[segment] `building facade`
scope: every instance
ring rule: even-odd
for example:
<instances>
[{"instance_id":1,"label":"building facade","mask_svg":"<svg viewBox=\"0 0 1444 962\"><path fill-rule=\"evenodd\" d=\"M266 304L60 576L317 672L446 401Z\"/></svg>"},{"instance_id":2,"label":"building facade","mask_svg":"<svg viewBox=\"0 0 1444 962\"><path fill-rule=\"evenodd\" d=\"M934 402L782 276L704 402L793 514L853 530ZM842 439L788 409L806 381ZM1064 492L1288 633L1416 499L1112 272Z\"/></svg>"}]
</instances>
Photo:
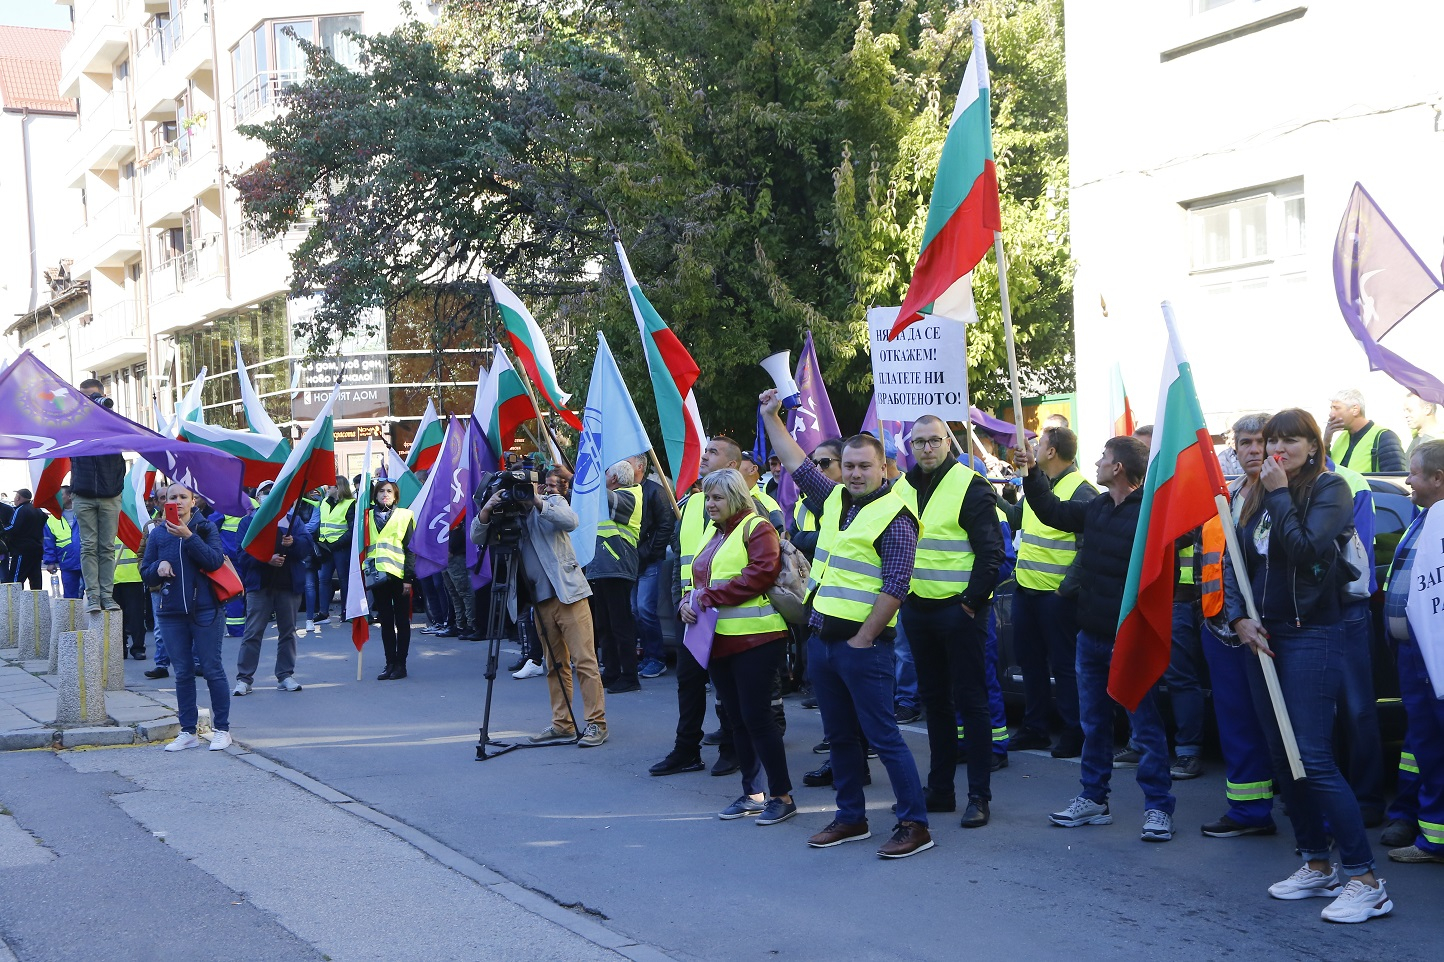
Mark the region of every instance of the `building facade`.
<instances>
[{"instance_id":1,"label":"building facade","mask_svg":"<svg viewBox=\"0 0 1444 962\"><path fill-rule=\"evenodd\" d=\"M1433 186L1444 163L1444 78L1436 59L1444 7L1428 0L1362 6L1335 0L1121 0L1108 4L1071 0L1066 5L1071 245L1077 264L1075 287L1077 386L1085 450L1094 450L1109 434L1109 370L1118 361L1140 423L1153 420L1165 338L1159 303L1172 300L1211 429L1220 434L1237 414L1301 406L1324 422L1331 394L1352 386L1366 393L1368 416L1405 434L1400 407L1405 391L1382 374L1369 373L1364 353L1345 327L1336 300L1331 266L1335 237L1355 181L1362 182L1429 264L1438 264L1444 221L1444 196ZM1444 300L1434 298L1387 336L1384 344L1444 377Z\"/></svg>"},{"instance_id":2,"label":"building facade","mask_svg":"<svg viewBox=\"0 0 1444 962\"><path fill-rule=\"evenodd\" d=\"M265 156L264 146L235 129L275 117L282 93L307 75L301 40L320 46L342 63L355 63L356 45L346 32L383 33L402 23L401 5L389 0L74 0L74 32L62 53L59 93L81 105L63 180L82 209L84 225L72 236L73 275L89 285L93 329L77 362L77 374L143 383L137 408L117 404L130 417L153 423L152 404L169 413L177 394L205 370L205 417L214 424L242 426L236 373L236 345L274 420L298 434L319 410L339 374L343 390L336 407L339 455L354 458L369 437L380 437L404 449L432 394L456 411L469 411L481 353L463 345L444 345L443 360L403 313L368 318L368 331L340 346L330 359L314 360L292 332L310 309L307 299L289 299L289 255L301 234L267 240L244 227L239 202L225 172L246 170Z\"/></svg>"}]
</instances>

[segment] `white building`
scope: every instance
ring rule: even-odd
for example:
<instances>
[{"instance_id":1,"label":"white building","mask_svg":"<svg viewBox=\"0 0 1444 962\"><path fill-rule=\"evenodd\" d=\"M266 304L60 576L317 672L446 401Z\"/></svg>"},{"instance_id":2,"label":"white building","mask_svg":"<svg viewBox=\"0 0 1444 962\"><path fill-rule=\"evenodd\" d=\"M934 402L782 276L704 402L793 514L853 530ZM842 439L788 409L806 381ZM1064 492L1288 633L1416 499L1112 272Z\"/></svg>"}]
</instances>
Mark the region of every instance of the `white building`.
<instances>
[{"instance_id":1,"label":"white building","mask_svg":"<svg viewBox=\"0 0 1444 962\"><path fill-rule=\"evenodd\" d=\"M152 390L168 410L172 388L207 368L207 419L225 425L238 411L234 343L240 341L248 366L277 423L308 420L320 404L310 392L298 397L294 411L288 388L304 346L292 342L291 327L299 306L285 298L289 280L288 241L265 241L243 228L238 198L223 171L245 170L264 156L263 145L236 132L238 123L262 123L275 115L279 94L305 76L305 59L296 38L318 43L344 63L356 55L345 30L374 34L393 30L404 19L398 0L74 0L74 32L62 54L59 94L80 101L80 118L62 174L85 218L71 240L74 277L89 282L93 317L81 331L77 378L92 372L106 382L122 413L149 422ZM396 421L417 421L435 381L409 373L432 370L430 350L424 362L410 365L406 348L383 339L355 362L355 405L338 404L337 440L379 433ZM357 445L337 444L338 452L351 453ZM304 384L312 365L301 364Z\"/></svg>"},{"instance_id":2,"label":"white building","mask_svg":"<svg viewBox=\"0 0 1444 962\"><path fill-rule=\"evenodd\" d=\"M1370 416L1407 436L1399 409L1405 391L1383 374L1370 373L1362 350L1344 325L1335 296L1332 259L1335 236L1355 180L1363 184L1426 261L1438 265L1444 228L1444 119L1444 73L1438 64L1444 5L1432 0L1363 4L1326 0L1067 0L1066 35L1071 181L1071 246L1077 265L1075 296L1078 404L1086 459L1109 433L1109 369L1118 361L1140 423L1153 420L1164 340L1159 301L1172 300L1211 429L1220 433L1237 413L1302 406L1324 422L1330 395L1347 386L1364 390ZM1389 334L1384 344L1444 379L1444 297L1436 297Z\"/></svg>"}]
</instances>

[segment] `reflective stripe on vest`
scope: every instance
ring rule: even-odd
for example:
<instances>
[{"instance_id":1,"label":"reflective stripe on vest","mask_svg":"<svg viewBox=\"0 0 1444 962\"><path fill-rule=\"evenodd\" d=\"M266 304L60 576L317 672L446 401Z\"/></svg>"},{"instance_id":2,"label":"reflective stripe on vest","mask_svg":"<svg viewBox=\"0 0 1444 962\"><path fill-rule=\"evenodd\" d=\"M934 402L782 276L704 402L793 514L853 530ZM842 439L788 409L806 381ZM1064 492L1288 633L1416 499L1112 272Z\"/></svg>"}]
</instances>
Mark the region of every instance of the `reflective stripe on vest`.
<instances>
[{"instance_id":1,"label":"reflective stripe on vest","mask_svg":"<svg viewBox=\"0 0 1444 962\"><path fill-rule=\"evenodd\" d=\"M221 531L233 533L237 532L241 519L240 517L226 516L222 516L223 518L220 528Z\"/></svg>"},{"instance_id":2,"label":"reflective stripe on vest","mask_svg":"<svg viewBox=\"0 0 1444 962\"><path fill-rule=\"evenodd\" d=\"M138 583L142 580L139 569L139 559L136 554L117 540L116 545L116 556L113 580L114 584Z\"/></svg>"},{"instance_id":3,"label":"reflective stripe on vest","mask_svg":"<svg viewBox=\"0 0 1444 962\"><path fill-rule=\"evenodd\" d=\"M799 496L795 506L793 520L793 530L797 533L803 533L814 532L818 530L818 520L807 508L803 499Z\"/></svg>"},{"instance_id":4,"label":"reflective stripe on vest","mask_svg":"<svg viewBox=\"0 0 1444 962\"><path fill-rule=\"evenodd\" d=\"M349 527L346 521L346 513L354 503L354 499L345 499L339 501L334 505L327 503L322 507L322 517L318 530L319 541L324 544L334 544L345 538Z\"/></svg>"},{"instance_id":5,"label":"reflective stripe on vest","mask_svg":"<svg viewBox=\"0 0 1444 962\"><path fill-rule=\"evenodd\" d=\"M1335 438L1330 448L1330 456L1336 465L1352 469L1357 472L1375 472L1377 468L1373 458L1375 445L1379 436L1384 429L1376 423L1370 426L1354 447L1346 461L1343 455L1350 450L1351 434L1346 430Z\"/></svg>"},{"instance_id":6,"label":"reflective stripe on vest","mask_svg":"<svg viewBox=\"0 0 1444 962\"><path fill-rule=\"evenodd\" d=\"M840 529L843 507L843 487L839 485L833 489L826 502L821 522L818 545L809 582L814 608L820 614L860 624L869 616L882 589L881 562L875 542L898 515L909 510L895 491L890 491L863 506L846 529ZM888 624L889 628L897 624L895 614Z\"/></svg>"},{"instance_id":7,"label":"reflective stripe on vest","mask_svg":"<svg viewBox=\"0 0 1444 962\"><path fill-rule=\"evenodd\" d=\"M69 547L73 538L71 526L67 521L50 516L47 520L47 526L53 538L57 550L63 550Z\"/></svg>"},{"instance_id":8,"label":"reflective stripe on vest","mask_svg":"<svg viewBox=\"0 0 1444 962\"><path fill-rule=\"evenodd\" d=\"M1195 585L1195 576L1193 562L1195 551L1194 545L1191 544L1177 551L1177 585Z\"/></svg>"},{"instance_id":9,"label":"reflective stripe on vest","mask_svg":"<svg viewBox=\"0 0 1444 962\"><path fill-rule=\"evenodd\" d=\"M787 630L787 622L773 607L765 592L736 606L723 606L718 608L718 621L715 631L717 635L753 635ZM723 585L741 573L747 563L747 541L759 525L770 523L754 513L739 523L727 537L712 558L709 586L716 587Z\"/></svg>"},{"instance_id":10,"label":"reflective stripe on vest","mask_svg":"<svg viewBox=\"0 0 1444 962\"><path fill-rule=\"evenodd\" d=\"M367 516L368 531L371 542L365 560L373 561L377 572L392 575L400 579L405 579L405 549L404 536L407 528L413 520L413 514L407 509L395 509L382 531L376 529L373 512L368 511Z\"/></svg>"},{"instance_id":11,"label":"reflective stripe on vest","mask_svg":"<svg viewBox=\"0 0 1444 962\"><path fill-rule=\"evenodd\" d=\"M893 490L915 516L920 516L920 531L910 593L924 599L948 599L962 594L967 587L975 560L966 532L959 524L960 509L968 487L977 473L961 463L955 463L936 484L924 510L919 513L917 492L905 478L899 479Z\"/></svg>"},{"instance_id":12,"label":"reflective stripe on vest","mask_svg":"<svg viewBox=\"0 0 1444 962\"><path fill-rule=\"evenodd\" d=\"M1201 588L1202 612L1204 616L1209 618L1217 616L1223 610L1223 586L1222 559L1225 548L1225 539L1221 521L1216 515L1204 524L1202 530L1202 579Z\"/></svg>"},{"instance_id":13,"label":"reflective stripe on vest","mask_svg":"<svg viewBox=\"0 0 1444 962\"><path fill-rule=\"evenodd\" d=\"M1037 516L1025 499L1022 517L1020 546L1017 555L1015 579L1019 586L1038 591L1056 591L1073 561L1077 551L1075 534L1046 526ZM1068 501L1085 481L1081 473L1075 470L1061 477L1054 486L1053 491L1061 501Z\"/></svg>"},{"instance_id":14,"label":"reflective stripe on vest","mask_svg":"<svg viewBox=\"0 0 1444 962\"><path fill-rule=\"evenodd\" d=\"M598 537L605 539L620 537L634 548L638 544L641 527L642 503L642 489L639 484L616 489L617 493L627 492L633 495L633 504L630 515L625 523L617 523L610 515L599 523L597 529Z\"/></svg>"},{"instance_id":15,"label":"reflective stripe on vest","mask_svg":"<svg viewBox=\"0 0 1444 962\"><path fill-rule=\"evenodd\" d=\"M687 498L682 507L682 514L679 524L678 544L680 553L679 560L679 576L683 593L692 589L692 564L697 554L710 538L710 520L706 515L703 496L699 492Z\"/></svg>"}]
</instances>

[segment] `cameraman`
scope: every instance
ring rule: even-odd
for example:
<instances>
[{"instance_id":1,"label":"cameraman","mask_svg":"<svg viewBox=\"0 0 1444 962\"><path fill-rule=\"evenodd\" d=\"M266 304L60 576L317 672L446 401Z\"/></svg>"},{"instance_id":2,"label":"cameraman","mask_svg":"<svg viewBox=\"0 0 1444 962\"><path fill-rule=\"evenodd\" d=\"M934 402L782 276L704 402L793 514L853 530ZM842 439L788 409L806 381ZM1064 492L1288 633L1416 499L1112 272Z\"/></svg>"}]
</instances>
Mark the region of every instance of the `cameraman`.
<instances>
[{"instance_id":1,"label":"cameraman","mask_svg":"<svg viewBox=\"0 0 1444 962\"><path fill-rule=\"evenodd\" d=\"M88 612L95 613L103 609L120 610L112 595L115 560L115 546L126 468L124 456L117 454L71 457L71 485L75 514L80 532L82 573ZM80 391L92 401L106 408L113 408L113 401L104 395L103 384L91 377L81 382Z\"/></svg>"},{"instance_id":2,"label":"cameraman","mask_svg":"<svg viewBox=\"0 0 1444 962\"><path fill-rule=\"evenodd\" d=\"M532 485L532 500L524 504L519 545L520 577L514 583L524 588L535 608L535 626L543 639L553 722L530 740L534 745L569 741L578 738L571 709L573 694L573 665L582 696L586 725L577 744L583 747L598 747L607 740L603 690L596 655L589 599L592 591L576 559L570 536L580 520L562 496L550 493L543 495ZM497 490L486 500L473 521L469 537L482 549L488 545L494 513L505 500L509 506L516 505ZM484 494L493 479L488 478L479 491Z\"/></svg>"}]
</instances>

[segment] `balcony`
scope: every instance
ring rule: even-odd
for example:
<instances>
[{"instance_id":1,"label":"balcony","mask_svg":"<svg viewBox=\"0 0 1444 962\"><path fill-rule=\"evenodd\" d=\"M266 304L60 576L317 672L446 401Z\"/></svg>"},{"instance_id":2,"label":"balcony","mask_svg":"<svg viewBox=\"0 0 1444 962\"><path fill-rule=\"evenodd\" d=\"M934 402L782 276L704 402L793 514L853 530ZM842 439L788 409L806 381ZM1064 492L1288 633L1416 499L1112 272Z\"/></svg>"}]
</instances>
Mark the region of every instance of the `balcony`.
<instances>
[{"instance_id":1,"label":"balcony","mask_svg":"<svg viewBox=\"0 0 1444 962\"><path fill-rule=\"evenodd\" d=\"M187 80L198 72L213 67L211 43L209 38L208 9L206 0L190 0L173 17L158 28L153 24L138 34L135 59L136 99L139 116L148 119L174 102L177 92L183 89Z\"/></svg>"},{"instance_id":2,"label":"balcony","mask_svg":"<svg viewBox=\"0 0 1444 962\"><path fill-rule=\"evenodd\" d=\"M124 301L94 313L88 323L82 323L78 328L76 336L76 366L81 370L101 372L144 359L147 353L144 328L136 303Z\"/></svg>"},{"instance_id":3,"label":"balcony","mask_svg":"<svg viewBox=\"0 0 1444 962\"><path fill-rule=\"evenodd\" d=\"M60 91L63 96L74 97L78 95L80 74L88 72L109 73L112 66L129 47L128 32L124 23L125 0L80 0L75 4L73 36L61 52L61 78Z\"/></svg>"},{"instance_id":4,"label":"balcony","mask_svg":"<svg viewBox=\"0 0 1444 962\"><path fill-rule=\"evenodd\" d=\"M141 167L142 196L144 201L145 226L149 227L173 224L183 212L194 206L195 199L206 190L218 184L217 154L213 138L204 127L195 126L164 147Z\"/></svg>"},{"instance_id":5,"label":"balcony","mask_svg":"<svg viewBox=\"0 0 1444 962\"><path fill-rule=\"evenodd\" d=\"M303 224L279 237L263 237L257 232L244 226L231 228L231 292L233 302L241 304L256 302L288 290L292 271L290 255L304 239L310 224Z\"/></svg>"},{"instance_id":6,"label":"balcony","mask_svg":"<svg viewBox=\"0 0 1444 962\"><path fill-rule=\"evenodd\" d=\"M85 225L75 232L76 257L72 270L74 276L81 278L97 267L112 267L122 265L141 251L141 245L133 199L130 194L123 194L90 214Z\"/></svg>"},{"instance_id":7,"label":"balcony","mask_svg":"<svg viewBox=\"0 0 1444 962\"><path fill-rule=\"evenodd\" d=\"M305 79L305 71L300 69L266 71L258 74L242 85L235 95L227 101L231 111L232 124L257 123L274 116L276 105L281 93Z\"/></svg>"},{"instance_id":8,"label":"balcony","mask_svg":"<svg viewBox=\"0 0 1444 962\"><path fill-rule=\"evenodd\" d=\"M150 316L153 335L159 336L194 324L226 307L221 238L220 234L209 234L193 247L150 272Z\"/></svg>"},{"instance_id":9,"label":"balcony","mask_svg":"<svg viewBox=\"0 0 1444 962\"><path fill-rule=\"evenodd\" d=\"M134 152L129 106L124 89L96 98L95 104L81 103L85 110L76 129L68 138L67 149L72 159L72 167L67 173L69 187L82 187L86 171L115 168Z\"/></svg>"}]
</instances>

